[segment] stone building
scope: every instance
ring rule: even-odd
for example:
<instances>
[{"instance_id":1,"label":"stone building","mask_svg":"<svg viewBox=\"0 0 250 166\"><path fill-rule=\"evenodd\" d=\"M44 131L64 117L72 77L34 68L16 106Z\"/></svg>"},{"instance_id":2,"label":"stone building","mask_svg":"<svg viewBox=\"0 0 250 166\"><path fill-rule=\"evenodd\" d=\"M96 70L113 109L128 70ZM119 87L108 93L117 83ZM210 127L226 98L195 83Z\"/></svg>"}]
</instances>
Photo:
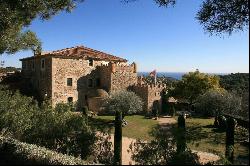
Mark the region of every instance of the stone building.
<instances>
[{"instance_id":1,"label":"stone building","mask_svg":"<svg viewBox=\"0 0 250 166\"><path fill-rule=\"evenodd\" d=\"M136 68L136 63L128 64L126 59L115 56L99 51L82 46L75 47L55 51L43 53L19 60L22 62L22 74L28 86L31 86L39 92L41 99L50 98L54 107L58 103L77 102L79 109L86 105L93 111L97 112L100 107L103 100L110 93L115 91L131 89L143 99L144 103L144 109L147 111L151 109L155 101L161 101L161 92L164 87L160 85L142 85L142 83L138 84L138 80Z\"/></svg>"}]
</instances>

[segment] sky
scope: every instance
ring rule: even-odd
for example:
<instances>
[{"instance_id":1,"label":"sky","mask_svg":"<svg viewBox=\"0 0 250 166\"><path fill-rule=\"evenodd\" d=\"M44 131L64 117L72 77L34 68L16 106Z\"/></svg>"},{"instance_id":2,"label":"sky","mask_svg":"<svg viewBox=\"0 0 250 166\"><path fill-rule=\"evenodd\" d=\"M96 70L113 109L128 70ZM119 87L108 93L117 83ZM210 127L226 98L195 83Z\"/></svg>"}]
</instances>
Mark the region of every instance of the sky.
<instances>
[{"instance_id":1,"label":"sky","mask_svg":"<svg viewBox=\"0 0 250 166\"><path fill-rule=\"evenodd\" d=\"M145 72L151 71L155 69L159 72L188 72L198 69L202 72L211 73L224 73L249 72L249 30L234 33L230 36L226 34L219 36L212 36L205 32L195 17L200 7L202 1L198 0L178 1L174 7L166 8L161 8L155 4L153 0L139 0L130 4L121 3L121 0L85 0L85 2L78 4L76 9L71 13L61 12L48 21L34 20L28 28L35 32L42 42L44 51L51 51L81 45L128 59L130 63L135 62L138 64L138 71ZM10 66L21 67L20 58L32 56L32 51L22 51L12 55L1 55L0 60L5 60L5 66Z\"/></svg>"}]
</instances>

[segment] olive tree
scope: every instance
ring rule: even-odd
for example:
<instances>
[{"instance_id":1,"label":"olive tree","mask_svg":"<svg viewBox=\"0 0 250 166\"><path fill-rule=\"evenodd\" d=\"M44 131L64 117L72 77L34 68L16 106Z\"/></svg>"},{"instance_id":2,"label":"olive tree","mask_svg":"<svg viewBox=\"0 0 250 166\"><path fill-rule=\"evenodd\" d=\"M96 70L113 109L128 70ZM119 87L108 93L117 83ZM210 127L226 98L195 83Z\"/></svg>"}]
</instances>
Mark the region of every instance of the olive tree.
<instances>
[{"instance_id":1,"label":"olive tree","mask_svg":"<svg viewBox=\"0 0 250 166\"><path fill-rule=\"evenodd\" d=\"M114 164L117 165L121 165L122 163L122 121L125 115L129 115L143 111L142 110L142 101L135 93L123 90L122 91L118 91L111 94L109 98L107 98L107 99L104 106L105 110L112 113L115 113L115 125L114 144Z\"/></svg>"},{"instance_id":2,"label":"olive tree","mask_svg":"<svg viewBox=\"0 0 250 166\"><path fill-rule=\"evenodd\" d=\"M241 98L236 96L235 94L224 91L225 92L220 92L215 90L211 90L207 92L199 97L195 106L197 112L205 116L216 116L222 113L234 115L239 115L241 111Z\"/></svg>"},{"instance_id":3,"label":"olive tree","mask_svg":"<svg viewBox=\"0 0 250 166\"><path fill-rule=\"evenodd\" d=\"M131 115L133 114L142 112L142 109L143 103L140 97L139 97L133 92L122 90L123 91L118 91L110 94L110 95L106 100L104 106L105 111L111 113L111 114L115 114L117 112L122 112L122 118L123 118L127 115Z\"/></svg>"}]
</instances>

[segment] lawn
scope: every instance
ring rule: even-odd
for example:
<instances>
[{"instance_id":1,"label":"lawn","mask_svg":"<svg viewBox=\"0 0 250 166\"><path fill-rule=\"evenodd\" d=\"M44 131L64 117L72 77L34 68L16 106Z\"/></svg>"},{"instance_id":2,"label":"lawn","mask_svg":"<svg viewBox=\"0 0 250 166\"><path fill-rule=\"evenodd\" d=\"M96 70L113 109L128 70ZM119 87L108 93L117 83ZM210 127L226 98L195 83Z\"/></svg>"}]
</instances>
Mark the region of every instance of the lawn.
<instances>
[{"instance_id":1,"label":"lawn","mask_svg":"<svg viewBox=\"0 0 250 166\"><path fill-rule=\"evenodd\" d=\"M155 120L150 119L146 119L144 116L138 115L135 115L131 116L126 116L125 119L126 120L128 121L128 125L124 127L122 132L123 136L131 138L147 140L153 139L152 138L149 133L152 129L153 127L157 126L158 122ZM114 133L114 128L112 122L114 120L114 116L98 116L94 118L94 123L100 127L100 128L107 127L111 128L111 133Z\"/></svg>"},{"instance_id":2,"label":"lawn","mask_svg":"<svg viewBox=\"0 0 250 166\"><path fill-rule=\"evenodd\" d=\"M221 156L225 156L225 136L226 136L225 132L218 131L217 129L213 127L214 119L212 118L186 118L187 136L187 143L189 148L193 150L201 151L206 152L217 154ZM152 129L158 125L157 120L147 119L144 116L136 115L133 116L126 116L125 118L128 122L127 126L123 127L123 136L131 138L147 140L151 140L154 138L149 134ZM235 136L235 150L234 154L238 164L240 160L244 162L244 163L249 162L249 151L248 147L243 145L238 142L242 138L237 129ZM114 116L96 116L92 121L97 127L101 129L106 128L110 128L112 133L114 133L114 128L113 124ZM177 123L173 126L177 127Z\"/></svg>"},{"instance_id":3,"label":"lawn","mask_svg":"<svg viewBox=\"0 0 250 166\"><path fill-rule=\"evenodd\" d=\"M190 118L186 119L186 124L188 133L187 135L188 143L188 147L191 149L200 151L209 152L223 156L225 155L225 141L226 133L224 132L219 131L215 128L213 128L214 119L212 118L207 119L203 118ZM235 136L235 150L234 154L238 162L242 159L244 160L242 161L248 160L249 162L249 150L247 146L244 146L239 143L239 140L243 138L242 137L237 130Z\"/></svg>"}]
</instances>

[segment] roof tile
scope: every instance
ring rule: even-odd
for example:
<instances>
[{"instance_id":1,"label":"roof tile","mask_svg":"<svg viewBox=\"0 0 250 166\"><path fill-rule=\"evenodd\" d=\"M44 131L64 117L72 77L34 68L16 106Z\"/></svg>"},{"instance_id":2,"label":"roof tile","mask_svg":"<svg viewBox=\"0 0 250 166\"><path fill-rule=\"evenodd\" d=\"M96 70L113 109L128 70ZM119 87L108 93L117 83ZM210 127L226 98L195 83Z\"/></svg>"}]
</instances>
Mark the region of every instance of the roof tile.
<instances>
[{"instance_id":1,"label":"roof tile","mask_svg":"<svg viewBox=\"0 0 250 166\"><path fill-rule=\"evenodd\" d=\"M94 59L99 60L114 61L123 62L127 62L127 60L116 56L99 51L89 48L82 46L77 46L75 47L67 48L59 50L48 52L42 52L41 54L37 55L36 56L36 57L47 56L66 57L79 58ZM20 59L23 60L32 58L34 57L27 57L29 58Z\"/></svg>"}]
</instances>

